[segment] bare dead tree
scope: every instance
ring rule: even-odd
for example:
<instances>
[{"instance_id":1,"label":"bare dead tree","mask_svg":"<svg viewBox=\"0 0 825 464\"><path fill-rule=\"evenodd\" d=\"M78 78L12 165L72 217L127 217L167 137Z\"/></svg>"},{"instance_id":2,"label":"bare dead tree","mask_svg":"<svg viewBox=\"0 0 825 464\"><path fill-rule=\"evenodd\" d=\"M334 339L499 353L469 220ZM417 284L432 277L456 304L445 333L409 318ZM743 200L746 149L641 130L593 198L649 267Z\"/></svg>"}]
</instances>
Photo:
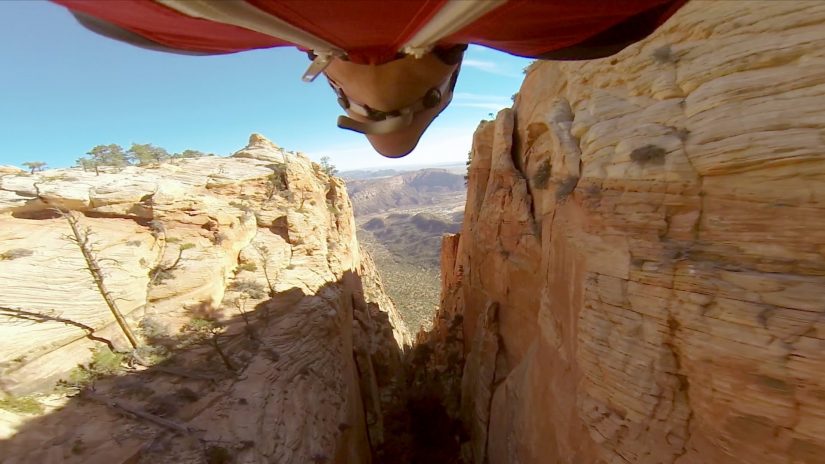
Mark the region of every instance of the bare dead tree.
<instances>
[{"instance_id":1,"label":"bare dead tree","mask_svg":"<svg viewBox=\"0 0 825 464\"><path fill-rule=\"evenodd\" d=\"M209 342L221 359L225 366L230 371L235 372L237 369L223 350L220 344L220 337L222 333L222 327L217 324L212 324L207 330Z\"/></svg>"},{"instance_id":2,"label":"bare dead tree","mask_svg":"<svg viewBox=\"0 0 825 464\"><path fill-rule=\"evenodd\" d=\"M274 277L270 277L269 260L271 257L271 252L267 246L262 244L253 244L253 247L256 251L260 257L262 262L262 267L269 291L269 297L271 298L275 297L276 293L274 286Z\"/></svg>"},{"instance_id":3,"label":"bare dead tree","mask_svg":"<svg viewBox=\"0 0 825 464\"><path fill-rule=\"evenodd\" d=\"M252 324L250 314L246 309L246 305L249 297L246 293L242 293L236 298L228 302L233 304L241 316L245 326L245 331L251 340L258 340L257 334Z\"/></svg>"},{"instance_id":4,"label":"bare dead tree","mask_svg":"<svg viewBox=\"0 0 825 464\"><path fill-rule=\"evenodd\" d=\"M209 304L201 304L187 309L193 317L188 322L181 327L180 331L191 335L199 342L204 342L213 347L227 369L232 372L236 372L236 368L229 357L223 350L220 341L223 331L223 325L217 320L217 316L214 309Z\"/></svg>"},{"instance_id":5,"label":"bare dead tree","mask_svg":"<svg viewBox=\"0 0 825 464\"><path fill-rule=\"evenodd\" d=\"M59 315L52 312L48 313L29 311L17 308L5 307L0 307L0 317L5 317L22 321L28 321L34 323L56 322L79 328L86 332L86 338L95 341L103 343L112 351L115 351L113 343L107 339L95 336L95 329L85 324L69 319L64 318Z\"/></svg>"},{"instance_id":6,"label":"bare dead tree","mask_svg":"<svg viewBox=\"0 0 825 464\"><path fill-rule=\"evenodd\" d=\"M181 244L178 249L176 258L170 263L163 262L169 242L166 236L167 232L165 224L158 220L154 220L149 223L150 232L155 241L159 246L156 262L157 264L149 269L148 274L149 278L146 285L145 299L143 308L148 307L152 288L159 283L170 277L172 271L179 267L183 259L184 251L194 248L195 244L187 243Z\"/></svg>"},{"instance_id":7,"label":"bare dead tree","mask_svg":"<svg viewBox=\"0 0 825 464\"><path fill-rule=\"evenodd\" d=\"M190 435L191 431L186 425L179 422L161 417L147 412L142 409L126 403L122 401L113 399L86 389L81 392L80 397L101 404L120 412L125 412L132 416L142 419L169 430L184 435Z\"/></svg>"},{"instance_id":8,"label":"bare dead tree","mask_svg":"<svg viewBox=\"0 0 825 464\"><path fill-rule=\"evenodd\" d=\"M97 258L90 238L91 232L90 228L82 229L77 218L69 211L65 211L61 209L55 209L68 223L73 234L68 238L78 246L85 260L87 269L90 273L97 287L107 306L112 313L119 327L128 340L132 347L136 349L140 344L138 339L128 324L117 304L116 300L107 287L105 281L105 276L99 264L100 259Z\"/></svg>"},{"instance_id":9,"label":"bare dead tree","mask_svg":"<svg viewBox=\"0 0 825 464\"><path fill-rule=\"evenodd\" d=\"M184 251L194 248L194 244L188 243L181 244L178 249L177 257L173 260L171 264L165 264L161 261L167 246L165 241L163 240L160 253L159 264L149 270L149 276L150 278L147 284L147 290L154 286L159 282L169 277L169 273L173 270L178 268L182 260ZM148 290L147 292L147 299L148 297Z\"/></svg>"}]
</instances>

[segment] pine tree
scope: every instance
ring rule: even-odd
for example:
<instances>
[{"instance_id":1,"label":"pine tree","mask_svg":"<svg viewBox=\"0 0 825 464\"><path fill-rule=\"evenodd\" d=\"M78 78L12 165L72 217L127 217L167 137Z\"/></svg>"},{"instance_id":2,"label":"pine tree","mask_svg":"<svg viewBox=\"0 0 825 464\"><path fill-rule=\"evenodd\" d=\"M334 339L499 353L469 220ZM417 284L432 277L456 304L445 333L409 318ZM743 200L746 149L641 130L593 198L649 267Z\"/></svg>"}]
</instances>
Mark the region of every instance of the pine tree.
<instances>
[{"instance_id":1,"label":"pine tree","mask_svg":"<svg viewBox=\"0 0 825 464\"><path fill-rule=\"evenodd\" d=\"M129 164L128 159L122 147L116 144L111 144L107 145L99 145L90 150L87 154L90 156L92 161L98 166L110 166L120 168L127 166Z\"/></svg>"},{"instance_id":2,"label":"pine tree","mask_svg":"<svg viewBox=\"0 0 825 464\"><path fill-rule=\"evenodd\" d=\"M169 159L170 159L170 155L164 148L149 144L139 144L133 143L131 147L126 154L128 158L137 164L143 166L155 163L160 163Z\"/></svg>"},{"instance_id":3,"label":"pine tree","mask_svg":"<svg viewBox=\"0 0 825 464\"><path fill-rule=\"evenodd\" d=\"M196 158L200 157L207 156L205 153L197 150L187 149L180 153L176 153L170 157L177 159L186 158Z\"/></svg>"},{"instance_id":4,"label":"pine tree","mask_svg":"<svg viewBox=\"0 0 825 464\"><path fill-rule=\"evenodd\" d=\"M329 176L335 176L338 172L337 168L330 162L330 158L327 156L323 156L320 161L321 170Z\"/></svg>"},{"instance_id":5,"label":"pine tree","mask_svg":"<svg viewBox=\"0 0 825 464\"><path fill-rule=\"evenodd\" d=\"M21 165L25 166L30 169L31 174L33 174L38 171L42 171L45 166L47 166L47 163L38 161L35 161L31 162L26 162Z\"/></svg>"}]
</instances>

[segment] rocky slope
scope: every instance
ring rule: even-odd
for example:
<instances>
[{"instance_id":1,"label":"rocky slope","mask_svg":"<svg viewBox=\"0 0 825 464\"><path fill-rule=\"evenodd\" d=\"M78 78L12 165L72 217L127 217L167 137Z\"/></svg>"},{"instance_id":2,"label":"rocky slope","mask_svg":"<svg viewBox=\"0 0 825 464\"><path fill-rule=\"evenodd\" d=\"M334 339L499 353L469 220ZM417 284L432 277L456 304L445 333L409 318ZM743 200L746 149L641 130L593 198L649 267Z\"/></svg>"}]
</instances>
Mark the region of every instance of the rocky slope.
<instances>
[{"instance_id":1,"label":"rocky slope","mask_svg":"<svg viewBox=\"0 0 825 464\"><path fill-rule=\"evenodd\" d=\"M421 360L440 387L454 416L463 418L470 437L462 449L467 462L482 463L825 463L825 157L825 117L825 5L821 2L694 1L650 38L611 58L581 63L540 63L531 67L513 108L480 125L474 139L463 233L444 241L442 306L432 334L419 334ZM455 367L464 358L463 380Z\"/></svg>"},{"instance_id":2,"label":"rocky slope","mask_svg":"<svg viewBox=\"0 0 825 464\"><path fill-rule=\"evenodd\" d=\"M147 168L130 167L118 173L86 173L74 168L30 175L8 169L0 171L0 345L0 384L3 390L0 407L0 460L4 463L37 462L311 462L366 463L383 439L385 410L394 404L403 386L402 352L410 337L383 289L371 259L359 250L351 204L341 180L326 175L304 156L284 151L261 136L253 134L248 146L231 157L178 160ZM104 294L120 309L140 346L134 351L106 304ZM119 362L105 363L112 355L107 347L130 354L132 367L123 371ZM36 418L7 405L34 400ZM61 386L77 396L48 394L58 379L70 379ZM77 240L85 243L99 273L93 274Z\"/></svg>"},{"instance_id":3,"label":"rocky slope","mask_svg":"<svg viewBox=\"0 0 825 464\"><path fill-rule=\"evenodd\" d=\"M426 213L418 213L413 215L400 213L393 213L382 217L376 217L361 225L362 229L369 232L399 259L421 267L439 269L441 239L444 234L459 232L461 225L460 220L449 220L452 218Z\"/></svg>"},{"instance_id":4,"label":"rocky slope","mask_svg":"<svg viewBox=\"0 0 825 464\"><path fill-rule=\"evenodd\" d=\"M352 200L355 213L359 239L363 247L368 250L380 267L387 291L395 302L400 314L411 330L428 329L438 304L439 284L439 254L442 235L447 232L456 233L460 228L466 192L464 177L453 170L428 168L376 178L347 180L347 188ZM459 173L467 168L459 166Z\"/></svg>"}]
</instances>

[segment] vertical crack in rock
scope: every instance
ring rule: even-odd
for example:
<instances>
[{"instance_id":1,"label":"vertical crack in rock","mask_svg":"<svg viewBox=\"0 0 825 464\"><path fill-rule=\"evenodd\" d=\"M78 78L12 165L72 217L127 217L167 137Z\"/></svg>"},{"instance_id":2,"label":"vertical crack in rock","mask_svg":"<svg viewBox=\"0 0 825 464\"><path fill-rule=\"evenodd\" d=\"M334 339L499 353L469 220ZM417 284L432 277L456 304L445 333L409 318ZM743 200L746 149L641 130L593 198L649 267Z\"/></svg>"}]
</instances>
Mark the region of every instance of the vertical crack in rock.
<instances>
[{"instance_id":1,"label":"vertical crack in rock","mask_svg":"<svg viewBox=\"0 0 825 464\"><path fill-rule=\"evenodd\" d=\"M690 394L690 381L688 375L684 372L682 356L681 352L677 345L678 332L680 328L680 324L669 308L667 318L667 335L662 345L668 349L674 360L674 368L675 372L670 373L677 379L678 390L673 395L673 405L671 411L673 412L677 411L677 401L683 394L683 400L688 412L685 421L683 442L680 450L674 454L672 463L676 464L679 459L687 453L691 434L691 428L693 424L694 412L690 403L691 399Z\"/></svg>"},{"instance_id":2,"label":"vertical crack in rock","mask_svg":"<svg viewBox=\"0 0 825 464\"><path fill-rule=\"evenodd\" d=\"M487 462L488 430L490 420L491 408L496 382L496 369L499 350L498 315L499 307L498 303L489 302L486 306L484 311L479 314L479 319L471 348L465 363L461 387L461 416L464 423L470 430L472 440L463 452L465 458L470 462L482 463Z\"/></svg>"}]
</instances>

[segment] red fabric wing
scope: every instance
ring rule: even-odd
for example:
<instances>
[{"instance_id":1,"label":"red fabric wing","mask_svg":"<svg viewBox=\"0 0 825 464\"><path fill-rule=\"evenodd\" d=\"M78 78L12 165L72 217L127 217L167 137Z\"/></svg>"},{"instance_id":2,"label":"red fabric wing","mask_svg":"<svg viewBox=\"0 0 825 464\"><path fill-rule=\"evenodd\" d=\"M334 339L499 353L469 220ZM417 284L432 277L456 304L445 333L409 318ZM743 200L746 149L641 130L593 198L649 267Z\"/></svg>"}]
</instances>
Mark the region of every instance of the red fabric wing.
<instances>
[{"instance_id":1,"label":"red fabric wing","mask_svg":"<svg viewBox=\"0 0 825 464\"><path fill-rule=\"evenodd\" d=\"M447 0L390 1L386 0L246 0L251 4L299 28L323 39L347 51L352 62L377 64L395 59L399 48L436 14Z\"/></svg>"},{"instance_id":2,"label":"red fabric wing","mask_svg":"<svg viewBox=\"0 0 825 464\"><path fill-rule=\"evenodd\" d=\"M75 11L87 14L129 30L155 42L173 48L197 52L222 53L230 53L254 49L290 45L290 43L240 27L189 17L150 0L120 0L116 1L86 0L51 0Z\"/></svg>"},{"instance_id":3,"label":"red fabric wing","mask_svg":"<svg viewBox=\"0 0 825 464\"><path fill-rule=\"evenodd\" d=\"M473 43L501 50L516 55L528 57L537 57L549 52L577 44L631 17L653 8L668 4L673 5L661 15L657 25L662 23L688 0L509 0L506 4L487 14L462 30L443 40L442 43Z\"/></svg>"},{"instance_id":4,"label":"red fabric wing","mask_svg":"<svg viewBox=\"0 0 825 464\"><path fill-rule=\"evenodd\" d=\"M442 44L475 43L522 56L535 57L581 43L640 13L653 12L650 30L673 14L686 0L511 0L441 42ZM258 8L347 51L353 62L378 64L394 59L400 47L434 16L448 0L246 0ZM194 52L227 53L293 44L248 29L187 16L150 0L52 0L73 10L93 16L168 47Z\"/></svg>"}]
</instances>

